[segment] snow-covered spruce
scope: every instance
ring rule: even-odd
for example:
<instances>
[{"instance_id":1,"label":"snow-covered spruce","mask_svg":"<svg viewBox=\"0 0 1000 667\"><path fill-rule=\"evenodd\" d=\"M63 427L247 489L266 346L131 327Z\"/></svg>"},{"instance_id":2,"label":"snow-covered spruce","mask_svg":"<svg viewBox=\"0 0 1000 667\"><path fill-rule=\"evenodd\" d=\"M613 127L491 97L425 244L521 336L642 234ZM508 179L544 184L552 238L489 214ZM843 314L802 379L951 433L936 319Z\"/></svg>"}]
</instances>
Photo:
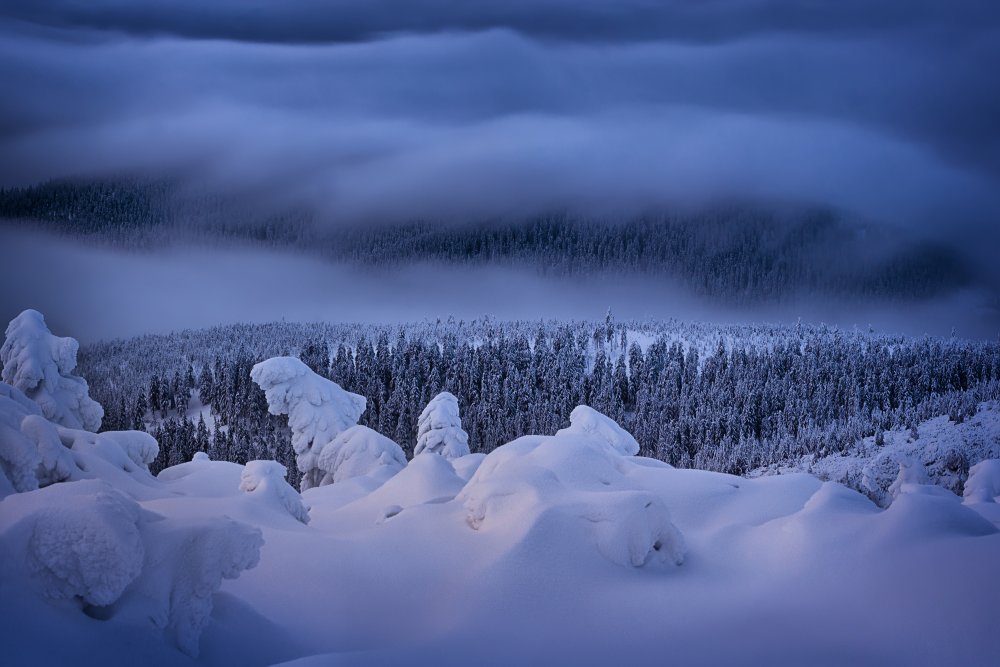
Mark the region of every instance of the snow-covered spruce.
<instances>
[{"instance_id":1,"label":"snow-covered spruce","mask_svg":"<svg viewBox=\"0 0 1000 667\"><path fill-rule=\"evenodd\" d=\"M319 485L324 473L318 466L318 458L323 447L341 432L356 424L366 406L366 399L362 396L345 391L337 384L316 374L297 357L275 357L254 365L250 377L265 393L271 414L287 414L292 435L292 446L296 455L296 463L302 474L301 489L305 490Z\"/></svg>"},{"instance_id":2,"label":"snow-covered spruce","mask_svg":"<svg viewBox=\"0 0 1000 667\"><path fill-rule=\"evenodd\" d=\"M381 467L395 473L407 466L405 454L399 445L390 439L365 426L357 425L345 430L324 446L318 457L318 467L324 473L319 485L324 485L343 481L354 477L371 474Z\"/></svg>"},{"instance_id":3,"label":"snow-covered spruce","mask_svg":"<svg viewBox=\"0 0 1000 667\"><path fill-rule=\"evenodd\" d=\"M20 390L28 397L37 403L46 418L63 426L97 432L100 427L104 412L100 404L90 398L86 380L73 374L77 364L78 343L74 338L53 336L47 327L41 313L30 309L24 311L11 321L6 330L6 338L0 350L0 360L3 366L2 380Z\"/></svg>"},{"instance_id":4,"label":"snow-covered spruce","mask_svg":"<svg viewBox=\"0 0 1000 667\"><path fill-rule=\"evenodd\" d=\"M468 434L463 430L460 418L458 400L454 395L448 392L442 392L433 398L422 411L418 419L418 436L413 455L418 455L425 452L439 454L450 460L455 459L469 454Z\"/></svg>"},{"instance_id":5,"label":"snow-covered spruce","mask_svg":"<svg viewBox=\"0 0 1000 667\"><path fill-rule=\"evenodd\" d=\"M284 466L274 461L266 460L248 461L241 474L240 491L268 498L272 504L278 504L286 510L297 520L304 524L309 522L308 508L303 504L301 496L286 481L287 470Z\"/></svg>"}]
</instances>

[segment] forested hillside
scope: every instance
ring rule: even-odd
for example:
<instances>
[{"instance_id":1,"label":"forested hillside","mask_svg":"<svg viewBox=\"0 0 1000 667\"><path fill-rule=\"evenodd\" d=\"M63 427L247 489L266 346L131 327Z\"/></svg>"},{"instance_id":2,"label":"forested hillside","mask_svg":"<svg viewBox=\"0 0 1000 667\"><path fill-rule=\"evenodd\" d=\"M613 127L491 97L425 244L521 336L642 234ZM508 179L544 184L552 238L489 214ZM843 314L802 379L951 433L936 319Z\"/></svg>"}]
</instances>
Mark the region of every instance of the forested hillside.
<instances>
[{"instance_id":1,"label":"forested hillside","mask_svg":"<svg viewBox=\"0 0 1000 667\"><path fill-rule=\"evenodd\" d=\"M135 427L153 429L162 449L154 469L190 459L194 451L207 450L212 458L240 461L273 457L295 470L284 418L267 415L265 396L248 376L254 363L275 355L297 354L314 370L369 400L360 422L398 442L410 456L417 437L417 417L430 398L447 389L457 397L472 451L485 452L526 433L552 433L566 425L573 406L586 404L612 417L636 437L644 454L681 466L738 473L806 454L830 455L888 428L907 428L944 413L959 421L975 413L979 402L1000 398L1000 345L959 339L904 338L810 326L716 326L670 322L616 322L609 316L604 322L428 322L403 326L267 324L239 325L91 345L80 349L80 371L91 382L91 394L106 407L105 430ZM967 469L969 461L956 461L957 467Z\"/></svg>"},{"instance_id":2,"label":"forested hillside","mask_svg":"<svg viewBox=\"0 0 1000 667\"><path fill-rule=\"evenodd\" d=\"M555 276L645 275L724 302L741 303L782 300L806 294L884 298L926 298L976 283L976 275L953 248L938 242L906 237L877 225L862 224L826 207L776 206L743 201L699 210L663 211L614 220L571 217L557 212L518 220L471 220L446 226L432 220L395 224L349 225L303 208L262 206L251 197L191 192L169 182L130 178L104 181L57 181L0 191L0 219L27 221L64 234L82 235L125 248L155 248L186 242L236 242L298 250L334 260L375 267L422 262L516 266Z\"/></svg>"}]
</instances>

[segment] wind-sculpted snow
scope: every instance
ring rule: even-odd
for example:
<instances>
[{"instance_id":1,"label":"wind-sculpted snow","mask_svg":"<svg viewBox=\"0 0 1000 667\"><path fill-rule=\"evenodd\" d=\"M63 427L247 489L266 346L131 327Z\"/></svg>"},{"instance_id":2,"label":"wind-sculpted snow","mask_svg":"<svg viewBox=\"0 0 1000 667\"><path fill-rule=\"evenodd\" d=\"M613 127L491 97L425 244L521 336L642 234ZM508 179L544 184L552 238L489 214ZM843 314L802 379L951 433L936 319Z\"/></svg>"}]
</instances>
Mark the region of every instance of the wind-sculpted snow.
<instances>
[{"instance_id":1,"label":"wind-sculpted snow","mask_svg":"<svg viewBox=\"0 0 1000 667\"><path fill-rule=\"evenodd\" d=\"M570 414L570 427L560 430L556 435L562 435L589 438L605 443L618 453L625 456L633 456L639 453L639 445L633 436L611 419L597 411L585 405L579 405Z\"/></svg>"},{"instance_id":2,"label":"wind-sculpted snow","mask_svg":"<svg viewBox=\"0 0 1000 667\"><path fill-rule=\"evenodd\" d=\"M6 338L0 350L0 359L3 365L2 380L20 390L38 404L45 418L67 427L97 432L100 427L104 412L101 405L89 398L87 381L71 373L76 369L78 344L74 338L53 336L47 327L41 313L30 309L24 311L10 322L6 330Z\"/></svg>"},{"instance_id":3,"label":"wind-sculpted snow","mask_svg":"<svg viewBox=\"0 0 1000 667\"><path fill-rule=\"evenodd\" d=\"M649 564L682 564L686 548L682 535L671 522L669 511L661 499L643 490L626 476L632 464L622 453L630 451L624 432L612 420L582 405L574 410L573 426L552 437L527 436L497 449L486 458L458 497L466 509L466 521L475 531L505 530L520 524L528 541L544 541L546 533L567 530L579 541L553 544L548 548L576 549L579 543L587 544L615 563L637 567Z\"/></svg>"},{"instance_id":4,"label":"wind-sculpted snow","mask_svg":"<svg viewBox=\"0 0 1000 667\"><path fill-rule=\"evenodd\" d=\"M292 357L275 357L254 365L250 377L265 393L271 414L287 414L292 434L292 445L296 455L296 463L302 474L302 491L319 485L323 476L317 460L323 447L340 433L356 424L366 406L366 399L362 396L345 391L337 384L314 373L299 359Z\"/></svg>"},{"instance_id":5,"label":"wind-sculpted snow","mask_svg":"<svg viewBox=\"0 0 1000 667\"><path fill-rule=\"evenodd\" d=\"M425 452L440 454L450 461L469 454L468 435L462 428L457 397L448 392L442 392L433 398L422 411L418 419L418 436L414 452L415 456Z\"/></svg>"},{"instance_id":6,"label":"wind-sculpted snow","mask_svg":"<svg viewBox=\"0 0 1000 667\"><path fill-rule=\"evenodd\" d=\"M282 507L297 520L304 524L309 522L308 508L303 504L301 497L287 482L285 478L287 471L284 466L274 461L258 461L248 461L241 475L240 490L247 493L261 496Z\"/></svg>"},{"instance_id":7,"label":"wind-sculpted snow","mask_svg":"<svg viewBox=\"0 0 1000 667\"><path fill-rule=\"evenodd\" d=\"M345 430L323 447L317 462L319 468L324 473L320 485L326 485L364 475L370 475L380 467L384 467L394 473L403 469L407 464L405 454L398 444L366 426L356 425Z\"/></svg>"}]
</instances>

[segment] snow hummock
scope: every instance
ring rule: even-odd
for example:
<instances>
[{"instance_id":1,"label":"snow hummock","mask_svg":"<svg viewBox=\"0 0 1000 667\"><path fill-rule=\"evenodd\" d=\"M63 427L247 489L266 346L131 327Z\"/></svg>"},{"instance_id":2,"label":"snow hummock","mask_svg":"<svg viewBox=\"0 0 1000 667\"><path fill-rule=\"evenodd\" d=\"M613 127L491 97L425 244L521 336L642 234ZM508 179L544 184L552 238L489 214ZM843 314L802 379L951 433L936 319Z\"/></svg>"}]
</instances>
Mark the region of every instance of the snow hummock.
<instances>
[{"instance_id":1,"label":"snow hummock","mask_svg":"<svg viewBox=\"0 0 1000 667\"><path fill-rule=\"evenodd\" d=\"M276 357L256 364L251 371L251 378L264 390L271 414L287 414L298 468L302 473L301 489L305 490L319 485L324 473L318 466L318 457L324 446L339 434L357 423L366 406L366 398L346 391L337 384L316 374L297 357Z\"/></svg>"},{"instance_id":2,"label":"snow hummock","mask_svg":"<svg viewBox=\"0 0 1000 667\"><path fill-rule=\"evenodd\" d=\"M475 530L506 530L514 524L524 533L523 541L548 543L551 533L562 533L561 548L571 553L594 548L610 561L620 565L639 567L649 564L682 564L686 550L684 538L671 521L669 510L662 499L646 491L628 477L633 465L620 450L629 451L625 432L613 420L583 405L573 411L573 425L551 437L527 436L497 449L485 458L458 498L465 508L467 524Z\"/></svg>"},{"instance_id":3,"label":"snow hummock","mask_svg":"<svg viewBox=\"0 0 1000 667\"><path fill-rule=\"evenodd\" d=\"M401 447L390 439L365 426L357 425L343 431L323 447L317 462L318 468L324 473L319 485L324 485L374 473L379 467L386 467L392 474L401 470L408 464L405 455Z\"/></svg>"},{"instance_id":4,"label":"snow hummock","mask_svg":"<svg viewBox=\"0 0 1000 667\"><path fill-rule=\"evenodd\" d=\"M86 380L73 374L77 363L78 342L74 338L53 336L47 327L41 313L30 309L24 311L10 322L6 330L6 338L0 350L0 361L3 365L2 380L18 389L37 404L46 418L66 427L95 431L99 429L104 414L101 405L90 398Z\"/></svg>"},{"instance_id":5,"label":"snow hummock","mask_svg":"<svg viewBox=\"0 0 1000 667\"><path fill-rule=\"evenodd\" d=\"M272 503L277 503L297 520L304 524L309 522L308 510L303 503L300 495L286 481L287 470L282 464L270 460L248 461L241 474L240 490L244 492L272 498Z\"/></svg>"},{"instance_id":6,"label":"snow hummock","mask_svg":"<svg viewBox=\"0 0 1000 667\"><path fill-rule=\"evenodd\" d=\"M570 426L559 431L556 435L577 436L595 440L606 444L619 454L627 456L633 456L639 453L639 445L635 438L610 418L587 406L583 405L575 407L570 416Z\"/></svg>"},{"instance_id":7,"label":"snow hummock","mask_svg":"<svg viewBox=\"0 0 1000 667\"><path fill-rule=\"evenodd\" d=\"M433 398L422 411L418 419L418 436L414 452L415 456L425 452L439 454L450 460L469 455L468 434L462 429L457 398L449 392L442 392Z\"/></svg>"}]
</instances>

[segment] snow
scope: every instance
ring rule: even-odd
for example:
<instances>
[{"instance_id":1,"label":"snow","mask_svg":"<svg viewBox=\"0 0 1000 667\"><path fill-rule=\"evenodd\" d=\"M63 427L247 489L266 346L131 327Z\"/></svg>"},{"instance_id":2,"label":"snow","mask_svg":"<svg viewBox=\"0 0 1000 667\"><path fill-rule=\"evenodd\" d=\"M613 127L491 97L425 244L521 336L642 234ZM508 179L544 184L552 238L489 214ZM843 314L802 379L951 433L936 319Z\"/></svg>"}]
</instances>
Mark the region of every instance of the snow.
<instances>
[{"instance_id":1,"label":"snow","mask_svg":"<svg viewBox=\"0 0 1000 667\"><path fill-rule=\"evenodd\" d=\"M633 456L639 453L639 445L634 437L605 415L587 406L582 405L575 407L570 416L571 427L559 431L557 435L577 436L605 443L620 455Z\"/></svg>"},{"instance_id":2,"label":"snow","mask_svg":"<svg viewBox=\"0 0 1000 667\"><path fill-rule=\"evenodd\" d=\"M254 365L250 377L264 390L271 414L287 414L292 432L292 445L296 455L296 463L302 474L302 490L318 486L323 476L317 460L324 446L340 433L355 424L366 408L365 397L345 391L337 384L312 372L301 360L293 357L276 357Z\"/></svg>"},{"instance_id":3,"label":"snow","mask_svg":"<svg viewBox=\"0 0 1000 667\"><path fill-rule=\"evenodd\" d=\"M368 427L357 425L345 430L322 448L317 463L318 467L324 474L320 486L348 480L354 477L373 474L379 467L386 467L392 474L401 470L407 465L405 454L398 444Z\"/></svg>"},{"instance_id":4,"label":"snow","mask_svg":"<svg viewBox=\"0 0 1000 667\"><path fill-rule=\"evenodd\" d=\"M285 480L287 472L286 468L277 462L268 460L262 461L248 461L241 474L239 489L247 493L260 495L268 498L267 502L281 506L297 520L304 524L309 522L308 508L303 503L301 497Z\"/></svg>"},{"instance_id":5,"label":"snow","mask_svg":"<svg viewBox=\"0 0 1000 667\"><path fill-rule=\"evenodd\" d=\"M888 433L881 449L867 442L849 456L808 462L815 470L843 468L857 486L865 473L879 503L843 484L796 471L750 478L679 468L636 455L634 439L610 418L583 405L571 411L570 426L552 435L525 435L489 453L456 456L420 454L406 464L393 441L354 424L365 404L333 384L282 360L254 367L272 410L287 411L317 483L329 475L331 483L297 493L285 482L285 468L274 461L251 461L245 466L200 456L151 476L146 466L158 448L143 432L93 433L52 422L22 391L0 383L0 616L4 664L204 665L553 664L983 665L996 663L1000 648L993 611L998 596L1000 457L990 456L964 473L948 455L957 449L971 460L1000 443L1000 419L989 405L961 425L939 419L919 425L917 441L905 433Z\"/></svg>"},{"instance_id":6,"label":"snow","mask_svg":"<svg viewBox=\"0 0 1000 667\"><path fill-rule=\"evenodd\" d=\"M884 444L879 447L874 436L866 438L845 452L821 458L808 457L753 471L750 476L781 474L790 472L807 471L824 479L840 482L866 494L882 507L888 506L893 497L890 489L899 475L901 462L914 462L923 468L922 473L914 469L914 474L925 475L927 480L960 496L973 467L983 460L1000 459L1000 404L992 401L981 403L976 414L960 423L950 420L948 416L940 416L916 425L916 439L910 429L887 431L883 434Z\"/></svg>"},{"instance_id":7,"label":"snow","mask_svg":"<svg viewBox=\"0 0 1000 667\"><path fill-rule=\"evenodd\" d=\"M442 392L433 398L423 410L418 419L418 436L414 454L419 455L424 452L439 454L450 460L471 454L468 443L468 434L462 429L457 398L449 392Z\"/></svg>"},{"instance_id":8,"label":"snow","mask_svg":"<svg viewBox=\"0 0 1000 667\"><path fill-rule=\"evenodd\" d=\"M2 380L21 391L38 405L46 418L66 427L95 431L99 429L103 416L103 408L89 397L87 383L83 378L73 375L77 362L78 343L76 339L51 335L40 312L28 309L24 311L10 322L7 328L5 341L0 349L0 361L3 365Z\"/></svg>"},{"instance_id":9,"label":"snow","mask_svg":"<svg viewBox=\"0 0 1000 667\"><path fill-rule=\"evenodd\" d=\"M970 468L969 475L964 488L964 498L967 503L996 503L996 497L1000 495L1000 459L989 459L980 462Z\"/></svg>"}]
</instances>

